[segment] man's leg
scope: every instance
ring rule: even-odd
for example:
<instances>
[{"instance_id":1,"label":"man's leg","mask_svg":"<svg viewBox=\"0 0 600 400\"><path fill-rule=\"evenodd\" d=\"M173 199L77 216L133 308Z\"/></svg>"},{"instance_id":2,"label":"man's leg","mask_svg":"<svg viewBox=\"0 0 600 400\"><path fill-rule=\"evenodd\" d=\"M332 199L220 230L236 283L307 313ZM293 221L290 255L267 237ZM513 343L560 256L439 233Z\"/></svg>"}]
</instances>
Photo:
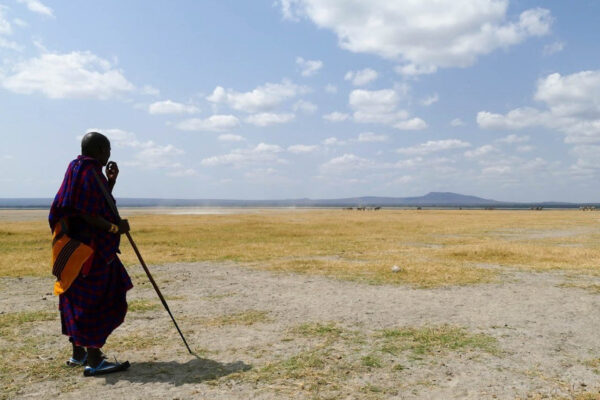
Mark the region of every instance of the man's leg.
<instances>
[{"instance_id":1,"label":"man's leg","mask_svg":"<svg viewBox=\"0 0 600 400\"><path fill-rule=\"evenodd\" d=\"M69 340L72 345L72 357L66 361L66 365L72 367L84 366L87 362L87 353L85 348L81 346L76 345L73 339L70 336Z\"/></svg>"},{"instance_id":2,"label":"man's leg","mask_svg":"<svg viewBox=\"0 0 600 400\"><path fill-rule=\"evenodd\" d=\"M101 348L93 348L89 347L87 348L88 358L88 365L93 368L96 368L101 362L104 359L103 354L100 349Z\"/></svg>"},{"instance_id":3,"label":"man's leg","mask_svg":"<svg viewBox=\"0 0 600 400\"><path fill-rule=\"evenodd\" d=\"M71 341L72 347L72 358L76 360L82 360L84 359L86 354L86 350L85 348L81 346L77 346L74 342Z\"/></svg>"}]
</instances>

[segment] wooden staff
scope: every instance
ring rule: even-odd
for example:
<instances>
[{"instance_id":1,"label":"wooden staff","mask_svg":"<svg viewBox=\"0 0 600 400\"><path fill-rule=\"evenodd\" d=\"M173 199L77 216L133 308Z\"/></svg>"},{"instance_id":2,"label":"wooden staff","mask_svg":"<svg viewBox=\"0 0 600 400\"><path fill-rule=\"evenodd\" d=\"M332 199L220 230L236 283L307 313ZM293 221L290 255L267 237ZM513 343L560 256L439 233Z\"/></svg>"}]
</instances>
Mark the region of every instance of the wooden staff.
<instances>
[{"instance_id":1,"label":"wooden staff","mask_svg":"<svg viewBox=\"0 0 600 400\"><path fill-rule=\"evenodd\" d=\"M132 237L128 231L125 235L126 235L148 278L166 310L171 318L189 353L193 355L194 354L190 348L174 317L171 312L165 299L145 263ZM95 177L106 199L108 204L112 211L119 220L121 220L115 203L114 202L112 197L99 177L95 170L93 170Z\"/></svg>"},{"instance_id":2,"label":"wooden staff","mask_svg":"<svg viewBox=\"0 0 600 400\"><path fill-rule=\"evenodd\" d=\"M132 237L128 231L125 235L126 235L143 268L145 271L147 276L155 290L161 301L164 307L168 313L171 318L189 353L193 354L185 338L171 312L166 301L156 283L153 278L140 253Z\"/></svg>"}]
</instances>

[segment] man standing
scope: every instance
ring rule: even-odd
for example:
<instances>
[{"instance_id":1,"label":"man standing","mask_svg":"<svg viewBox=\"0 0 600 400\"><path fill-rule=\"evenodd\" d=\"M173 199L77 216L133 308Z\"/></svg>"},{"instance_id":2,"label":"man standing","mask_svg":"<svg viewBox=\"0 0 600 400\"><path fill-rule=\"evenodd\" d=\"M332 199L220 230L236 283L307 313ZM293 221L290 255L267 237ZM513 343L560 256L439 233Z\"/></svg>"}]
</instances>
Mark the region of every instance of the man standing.
<instances>
[{"instance_id":1,"label":"man standing","mask_svg":"<svg viewBox=\"0 0 600 400\"><path fill-rule=\"evenodd\" d=\"M67 364L73 366L87 365L83 375L90 376L120 371L129 368L129 363L107 362L101 350L108 337L124 320L127 310L126 293L133 285L123 265L117 256L119 252L120 235L129 231L128 220L120 220L111 212L103 191L100 185L104 185L107 192L112 192L119 172L117 164L109 161L110 155L110 141L103 135L96 132L89 132L83 138L81 144L81 155L70 163L65 174L63 182L51 206L49 217L49 223L53 233L59 221L67 230L66 235L93 248L93 254L83 266L80 273L67 290L59 296L59 307L61 319L62 333L68 336L72 346L73 354ZM106 178L102 173L102 166L106 166Z\"/></svg>"}]
</instances>

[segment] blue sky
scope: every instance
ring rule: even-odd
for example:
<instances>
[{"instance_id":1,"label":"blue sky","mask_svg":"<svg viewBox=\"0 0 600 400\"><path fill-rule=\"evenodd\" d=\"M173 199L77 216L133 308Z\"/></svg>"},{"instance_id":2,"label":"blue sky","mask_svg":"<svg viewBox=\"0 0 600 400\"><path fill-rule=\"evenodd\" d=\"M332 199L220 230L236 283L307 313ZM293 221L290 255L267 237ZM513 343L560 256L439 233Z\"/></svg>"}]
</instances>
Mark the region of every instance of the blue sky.
<instances>
[{"instance_id":1,"label":"blue sky","mask_svg":"<svg viewBox=\"0 0 600 400\"><path fill-rule=\"evenodd\" d=\"M600 46L598 42L599 1L436 0L402 1L379 0L177 1L102 1L0 0L0 197L53 197L69 161L79 154L79 138L88 130L100 130L112 140L113 157L122 168L115 194L121 197L205 198L263 199L268 198L327 198L368 195L413 196L432 191L451 191L503 200L526 201L598 201L600 141Z\"/></svg>"}]
</instances>

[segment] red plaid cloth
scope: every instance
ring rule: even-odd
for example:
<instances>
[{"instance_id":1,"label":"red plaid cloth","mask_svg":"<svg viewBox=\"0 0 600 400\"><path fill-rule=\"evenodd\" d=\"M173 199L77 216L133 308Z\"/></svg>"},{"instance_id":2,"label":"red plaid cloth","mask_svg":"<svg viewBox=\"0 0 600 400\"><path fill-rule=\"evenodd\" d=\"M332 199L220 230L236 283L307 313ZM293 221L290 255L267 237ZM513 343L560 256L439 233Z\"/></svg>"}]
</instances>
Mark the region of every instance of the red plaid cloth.
<instances>
[{"instance_id":1,"label":"red plaid cloth","mask_svg":"<svg viewBox=\"0 0 600 400\"><path fill-rule=\"evenodd\" d=\"M63 217L69 217L69 236L88 245L93 245L98 255L99 254L108 262L119 252L120 236L103 231L86 224L80 219L75 217L81 214L86 214L92 216L99 216L114 224L118 223L117 218L111 211L100 187L93 174L94 168L104 184L108 186L108 182L102 172L101 164L93 158L83 156L79 156L70 163L65 174L63 182L55 197L50 210L49 219L50 228L53 230L56 223Z\"/></svg>"},{"instance_id":2,"label":"red plaid cloth","mask_svg":"<svg viewBox=\"0 0 600 400\"><path fill-rule=\"evenodd\" d=\"M126 293L133 285L123 265L116 254L119 250L119 235L111 234L90 226L76 216L83 214L102 217L113 223L117 223L117 218L112 214L92 170L97 172L104 184L108 183L102 172L100 163L92 158L80 156L70 163L61 186L52 204L49 216L49 223L52 230L58 221L65 217L69 217L69 235L73 238L92 246L95 251L91 259L67 291L59 296L59 306L63 334L69 336L71 341L80 346L101 348L114 329L118 327L124 320L127 310Z\"/></svg>"},{"instance_id":3,"label":"red plaid cloth","mask_svg":"<svg viewBox=\"0 0 600 400\"><path fill-rule=\"evenodd\" d=\"M89 275L80 274L67 291L59 296L59 308L61 317L62 333L70 337L71 341L79 346L101 348L105 343L109 335L124 321L127 311L126 292L133 287L130 279L124 267L116 256L109 265L101 258L92 256L93 260Z\"/></svg>"}]
</instances>

